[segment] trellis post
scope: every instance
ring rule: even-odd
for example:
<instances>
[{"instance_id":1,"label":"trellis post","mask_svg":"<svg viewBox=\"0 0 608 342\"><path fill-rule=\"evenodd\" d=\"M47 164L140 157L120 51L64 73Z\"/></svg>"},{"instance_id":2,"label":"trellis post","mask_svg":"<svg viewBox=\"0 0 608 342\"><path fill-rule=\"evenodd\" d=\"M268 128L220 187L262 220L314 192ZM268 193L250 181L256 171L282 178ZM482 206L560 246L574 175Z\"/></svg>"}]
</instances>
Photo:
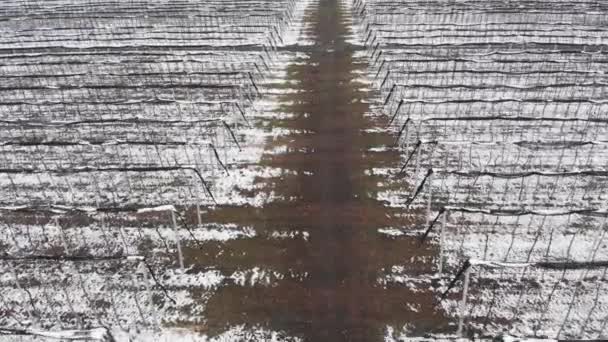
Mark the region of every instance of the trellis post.
<instances>
[{"instance_id":1,"label":"trellis post","mask_svg":"<svg viewBox=\"0 0 608 342\"><path fill-rule=\"evenodd\" d=\"M464 277L464 284L463 288L462 297L459 308L459 318L457 334L458 336L463 337L463 327L466 314L466 307L467 297L470 279L470 273L471 267L468 267L465 272Z\"/></svg>"},{"instance_id":2,"label":"trellis post","mask_svg":"<svg viewBox=\"0 0 608 342\"><path fill-rule=\"evenodd\" d=\"M178 228L175 214L175 210L171 209L173 210L170 210L172 222L174 230L175 237L178 253L179 264L182 271L185 269L184 264L183 256L180 239L179 236L179 232Z\"/></svg>"}]
</instances>

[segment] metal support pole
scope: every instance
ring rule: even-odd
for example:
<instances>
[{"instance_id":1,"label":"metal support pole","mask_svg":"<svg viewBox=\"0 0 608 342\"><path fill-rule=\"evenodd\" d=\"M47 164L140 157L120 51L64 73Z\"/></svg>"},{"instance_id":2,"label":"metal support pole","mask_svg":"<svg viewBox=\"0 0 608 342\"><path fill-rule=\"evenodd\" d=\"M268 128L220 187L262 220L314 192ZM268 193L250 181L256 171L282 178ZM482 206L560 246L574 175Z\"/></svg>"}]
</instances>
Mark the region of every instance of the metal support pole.
<instances>
[{"instance_id":1,"label":"metal support pole","mask_svg":"<svg viewBox=\"0 0 608 342\"><path fill-rule=\"evenodd\" d=\"M171 212L171 216L174 229L176 243L178 252L179 264L182 271L185 269L184 264L183 256L179 234L178 228L176 220L175 213L172 209Z\"/></svg>"},{"instance_id":2,"label":"metal support pole","mask_svg":"<svg viewBox=\"0 0 608 342\"><path fill-rule=\"evenodd\" d=\"M202 221L200 208L200 204L198 203L196 204L197 218L198 226L201 227L202 225Z\"/></svg>"},{"instance_id":3,"label":"metal support pole","mask_svg":"<svg viewBox=\"0 0 608 342\"><path fill-rule=\"evenodd\" d=\"M427 185L428 191L427 211L426 214L426 225L424 226L428 227L431 219L431 215L432 197L432 174L428 179L428 187Z\"/></svg>"},{"instance_id":4,"label":"metal support pole","mask_svg":"<svg viewBox=\"0 0 608 342\"><path fill-rule=\"evenodd\" d=\"M458 336L463 337L463 328L466 312L466 304L469 285L470 277L470 272L471 268L470 267L466 269L464 279L464 285L459 310L459 320L457 334Z\"/></svg>"},{"instance_id":5,"label":"metal support pole","mask_svg":"<svg viewBox=\"0 0 608 342\"><path fill-rule=\"evenodd\" d=\"M442 220L439 233L439 274L441 277L443 272L444 244L444 231L446 228L447 217L449 213L450 212L446 210L442 218Z\"/></svg>"}]
</instances>

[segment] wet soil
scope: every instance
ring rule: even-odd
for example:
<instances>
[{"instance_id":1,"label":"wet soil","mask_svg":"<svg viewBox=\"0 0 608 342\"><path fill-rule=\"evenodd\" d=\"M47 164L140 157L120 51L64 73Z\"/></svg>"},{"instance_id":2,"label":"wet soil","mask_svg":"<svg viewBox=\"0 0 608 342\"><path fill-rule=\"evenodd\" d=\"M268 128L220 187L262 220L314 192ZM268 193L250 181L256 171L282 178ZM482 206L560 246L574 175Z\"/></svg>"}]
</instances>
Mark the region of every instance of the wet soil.
<instances>
[{"instance_id":1,"label":"wet soil","mask_svg":"<svg viewBox=\"0 0 608 342\"><path fill-rule=\"evenodd\" d=\"M274 270L288 275L271 286L264 285L244 286L226 284L218 289L207 304L202 330L208 333L220 332L234 325L261 326L299 336L310 342L381 341L387 324L400 328L406 324L412 336L447 329L447 321L436 308L432 292L427 287L414 288L395 283L384 283L377 281L395 265L405 265L411 276L431 273L436 250L429 244L420 247L415 237L392 238L378 233L379 228L394 227L402 229L413 229L422 223L420 213L390 207L374 198L381 186L396 187L407 193L411 186L384 177L369 175L371 168L399 167L399 155L396 149L369 149L393 145L394 137L380 130L369 130L385 127L386 121L381 115L365 115L371 111L368 101L372 97L356 79L367 67L364 60L357 60L352 56L355 49L344 40L348 33L347 21L337 0L321 0L308 14L310 36L317 42L307 52L306 63L297 63L289 67L289 82L296 85L296 93L284 96L282 111L293 114L292 118L272 121L275 126L291 129L295 133L268 143L268 150L284 146L285 153L267 153L262 161L265 166L287 170L281 176L263 180L263 190L285 200L268 203L263 208L241 207L220 207L205 213L205 221L252 227L257 231L257 237L223 242L208 242L201 246L185 248L187 262L204 268L210 265L225 271L257 267ZM267 236L272 231L307 231L309 238L272 239Z\"/></svg>"}]
</instances>

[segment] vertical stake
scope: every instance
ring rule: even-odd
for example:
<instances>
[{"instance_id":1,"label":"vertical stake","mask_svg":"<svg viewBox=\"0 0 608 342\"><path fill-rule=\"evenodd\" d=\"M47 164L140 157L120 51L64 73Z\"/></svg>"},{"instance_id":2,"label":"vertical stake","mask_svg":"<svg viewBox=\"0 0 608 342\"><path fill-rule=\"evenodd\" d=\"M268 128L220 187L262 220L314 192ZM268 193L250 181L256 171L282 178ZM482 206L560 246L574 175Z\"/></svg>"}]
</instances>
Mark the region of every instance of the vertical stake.
<instances>
[{"instance_id":1,"label":"vertical stake","mask_svg":"<svg viewBox=\"0 0 608 342\"><path fill-rule=\"evenodd\" d=\"M419 166L421 154L422 146L423 145L422 142L418 148L418 150L416 156L415 167L415 171L414 176L417 181L418 178Z\"/></svg>"},{"instance_id":2,"label":"vertical stake","mask_svg":"<svg viewBox=\"0 0 608 342\"><path fill-rule=\"evenodd\" d=\"M430 175L428 179L428 187L427 185L428 191L427 211L426 214L426 225L424 226L428 227L430 223L431 219L431 215L432 195L432 175Z\"/></svg>"},{"instance_id":3,"label":"vertical stake","mask_svg":"<svg viewBox=\"0 0 608 342\"><path fill-rule=\"evenodd\" d=\"M179 233L177 224L174 210L171 210L171 216L174 229L175 237L178 253L178 255L180 267L183 271L185 267L184 266L183 256L182 252L181 243L179 237Z\"/></svg>"},{"instance_id":4,"label":"vertical stake","mask_svg":"<svg viewBox=\"0 0 608 342\"><path fill-rule=\"evenodd\" d=\"M200 204L198 202L196 205L197 214L197 218L198 226L201 227L202 225L202 221L200 208Z\"/></svg>"},{"instance_id":5,"label":"vertical stake","mask_svg":"<svg viewBox=\"0 0 608 342\"><path fill-rule=\"evenodd\" d=\"M467 297L470 278L470 268L469 266L465 272L464 284L461 303L460 302L459 315L459 320L457 334L458 336L463 337L463 327L466 311L466 303Z\"/></svg>"},{"instance_id":6,"label":"vertical stake","mask_svg":"<svg viewBox=\"0 0 608 342\"><path fill-rule=\"evenodd\" d=\"M439 233L439 275L442 276L443 270L443 264L444 244L444 231L446 228L447 217L449 212L450 211L446 210L445 211L443 215Z\"/></svg>"}]
</instances>

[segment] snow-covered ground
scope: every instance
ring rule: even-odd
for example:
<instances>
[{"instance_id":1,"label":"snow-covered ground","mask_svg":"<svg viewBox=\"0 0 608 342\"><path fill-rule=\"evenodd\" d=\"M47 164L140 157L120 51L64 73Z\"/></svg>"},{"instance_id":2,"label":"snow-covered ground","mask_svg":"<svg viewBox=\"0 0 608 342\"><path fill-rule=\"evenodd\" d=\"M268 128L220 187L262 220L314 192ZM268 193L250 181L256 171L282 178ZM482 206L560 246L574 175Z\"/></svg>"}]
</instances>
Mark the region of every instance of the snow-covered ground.
<instances>
[{"instance_id":1,"label":"snow-covered ground","mask_svg":"<svg viewBox=\"0 0 608 342\"><path fill-rule=\"evenodd\" d=\"M179 254L195 259L202 255L192 246L257 239L285 240L310 239L306 229L260 232L249 226L210 224L191 227L198 209L221 205L258 208L278 199L273 192L259 191L264 179L280 177L290 171L260 165L263 155L286 152L268 147L267 142L295 132L268 123L293 114L283 113L284 95L297 91L287 80L288 66L306 62L306 54L295 52L315 43L306 33L305 16L315 0L193 1L128 2L52 0L3 3L0 14L0 328L51 338L87 337L102 339L112 335L116 341L300 341L283 332L252 326L234 326L217 336L196 332L207 303L221 285L272 287L285 278L302 279L309 275L260 267L224 269L179 264ZM540 1L471 1L344 0L340 3L352 32L347 38L358 62L369 63L369 69L357 75L363 90L375 92L370 115L386 114L396 143L371 147L369 153L400 152L400 168L372 167L365 174L380 178L377 199L407 215L423 215L414 227L382 227L376 232L389 239L419 237L429 231L425 242L439 252L433 256L419 256L383 270L378 286L400 285L414 292L433 290L439 307L455 324L462 318L464 336L502 337L506 342L535 338L607 338L608 313L606 229L608 161L606 26L608 8L602 2ZM387 326L385 341L413 341L408 326ZM418 263L435 265L436 274L411 275L407 267ZM440 297L468 259L471 265L444 299ZM465 278L469 279L464 312L460 309ZM572 268L548 268L546 263L568 265ZM365 132L385 131L377 126Z\"/></svg>"},{"instance_id":2,"label":"snow-covered ground","mask_svg":"<svg viewBox=\"0 0 608 342\"><path fill-rule=\"evenodd\" d=\"M95 1L83 5L73 1L58 0L8 4L1 9L0 42L0 170L0 333L27 333L12 340L25 341L30 336L67 339L86 336L97 340L111 336L117 341L235 341L239 340L298 341L282 332L251 326L235 326L214 337L196 331L207 301L221 284L230 283L239 286L272 286L281 279L307 276L259 267L220 271L210 264L208 268L180 267L179 254L195 253L197 244L257 238L258 234L247 226L208 224L190 227L185 216L218 205L260 206L272 199L256 190L262 179L285 173L259 164L268 140L287 133L285 129L266 126L267 121L287 116L279 108L280 97L294 90L283 86L288 66L304 56L285 47L309 44L304 32L304 14L313 1L168 1L139 3ZM266 239L308 239L308 233L274 230L262 236Z\"/></svg>"},{"instance_id":3,"label":"snow-covered ground","mask_svg":"<svg viewBox=\"0 0 608 342\"><path fill-rule=\"evenodd\" d=\"M423 213L426 218L417 228L387 227L378 232L390 237L429 234L425 242L436 246L440 254L435 259L437 278L443 278L443 285L436 288L438 302L455 322L464 317L463 336L499 336L505 334L523 338L607 338L608 294L605 273L608 249L605 239L607 199L606 195L608 123L606 116L608 86L605 63L606 33L604 25L608 8L601 2L578 3L566 1L475 2L358 0L353 2L357 31L363 39L364 52L371 62L367 80L381 94L375 104L390 120L396 143L385 149L401 151L402 167L369 170L369 174L388 175L405 185L398 189L390 187L376 196L391 206ZM459 310L464 275L446 299L440 300L442 293L468 259L482 260L469 268L470 281L465 309ZM403 265L395 265L393 273L382 282L412 282L400 270ZM545 262L556 263L558 269L546 269ZM568 263L573 269L563 270Z\"/></svg>"}]
</instances>

